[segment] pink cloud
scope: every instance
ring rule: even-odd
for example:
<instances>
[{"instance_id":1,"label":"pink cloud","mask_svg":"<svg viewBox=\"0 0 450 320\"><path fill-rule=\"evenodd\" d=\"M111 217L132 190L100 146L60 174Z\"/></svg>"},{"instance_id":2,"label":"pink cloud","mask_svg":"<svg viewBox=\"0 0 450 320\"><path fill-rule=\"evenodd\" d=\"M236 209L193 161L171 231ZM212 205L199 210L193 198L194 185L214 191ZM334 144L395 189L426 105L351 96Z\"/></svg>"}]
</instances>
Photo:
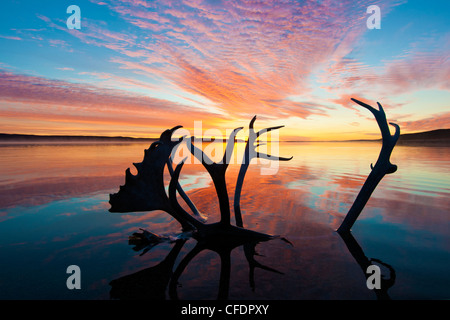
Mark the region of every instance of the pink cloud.
<instances>
[{"instance_id":1,"label":"pink cloud","mask_svg":"<svg viewBox=\"0 0 450 320\"><path fill-rule=\"evenodd\" d=\"M30 76L14 74L0 70L0 114L3 119L0 124L8 119L18 118L31 120L50 121L65 123L108 124L119 126L139 126L148 127L155 126L160 127L173 126L174 119L178 119L182 113L187 125L191 125L194 120L213 119L218 115L178 103L119 90L108 89L90 85L73 83Z\"/></svg>"},{"instance_id":2,"label":"pink cloud","mask_svg":"<svg viewBox=\"0 0 450 320\"><path fill-rule=\"evenodd\" d=\"M344 58L330 64L326 72L326 76L322 81L328 83L323 87L331 91L359 91L363 90L367 91L381 99L382 98L425 89L431 89L450 90L450 61L448 58L448 49L442 48L434 51L409 53L404 56L387 61L381 66L373 67L369 66L354 59Z\"/></svg>"},{"instance_id":3,"label":"pink cloud","mask_svg":"<svg viewBox=\"0 0 450 320\"><path fill-rule=\"evenodd\" d=\"M11 40L22 40L22 38L15 36L8 36L0 35L0 38Z\"/></svg>"},{"instance_id":4,"label":"pink cloud","mask_svg":"<svg viewBox=\"0 0 450 320\"><path fill-rule=\"evenodd\" d=\"M385 67L385 73L379 78L389 82L389 85L393 87L394 93L400 93L406 91L417 89L436 88L446 90L450 90L450 61L448 58L448 52L441 52L437 52L423 53L422 52L416 53L409 59L395 60L389 63Z\"/></svg>"},{"instance_id":5,"label":"pink cloud","mask_svg":"<svg viewBox=\"0 0 450 320\"><path fill-rule=\"evenodd\" d=\"M308 78L316 67L328 59L331 54L343 56L365 28L356 28L362 3L345 2L338 4L330 0L319 3L303 3L279 1L255 2L240 1L224 2L218 5L208 1L160 1L149 11L139 3L128 5L117 1L109 6L127 21L145 31L158 32L151 35L151 41L141 41L137 39L127 42L128 38L113 37L103 30L91 28L92 35L84 39L100 46L105 46L133 58L141 58L140 62L114 58L113 62L120 63L120 67L158 75L187 92L207 99L231 117L238 117L244 114L253 113L255 109L263 116L286 116L293 115L305 118L312 114L326 114L322 106L306 106L289 100L289 95L298 95L309 91ZM110 44L111 38L118 41Z\"/></svg>"},{"instance_id":6,"label":"pink cloud","mask_svg":"<svg viewBox=\"0 0 450 320\"><path fill-rule=\"evenodd\" d=\"M398 121L397 123L407 132L418 132L439 129L450 129L450 112L442 112L444 113L439 113L423 119L408 121Z\"/></svg>"}]
</instances>

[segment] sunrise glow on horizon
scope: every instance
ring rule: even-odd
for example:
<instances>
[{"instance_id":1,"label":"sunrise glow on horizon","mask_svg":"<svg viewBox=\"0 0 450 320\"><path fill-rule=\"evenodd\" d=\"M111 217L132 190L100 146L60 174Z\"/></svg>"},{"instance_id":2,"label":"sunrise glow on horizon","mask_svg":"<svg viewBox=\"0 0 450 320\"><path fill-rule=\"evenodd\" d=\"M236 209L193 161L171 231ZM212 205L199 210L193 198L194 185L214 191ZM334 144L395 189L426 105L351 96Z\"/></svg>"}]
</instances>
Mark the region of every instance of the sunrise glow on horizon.
<instances>
[{"instance_id":1,"label":"sunrise glow on horizon","mask_svg":"<svg viewBox=\"0 0 450 320\"><path fill-rule=\"evenodd\" d=\"M246 128L256 114L255 128L284 125L279 134L281 140L336 140L381 138L372 114L349 99L356 98L374 106L379 102L384 106L389 121L399 124L403 133L409 133L450 128L450 26L448 1L285 1L162 0L158 1L130 0L89 0L37 1L23 0L2 2L0 31L0 133L51 135L96 135L101 136L156 137L165 129L180 125L192 132L195 123L201 121L203 130L216 129L223 132L241 126ZM370 15L366 10L371 4L381 8L381 29L368 29L366 22ZM67 23L70 14L65 11L71 4L81 8L81 29L69 29Z\"/></svg>"}]
</instances>

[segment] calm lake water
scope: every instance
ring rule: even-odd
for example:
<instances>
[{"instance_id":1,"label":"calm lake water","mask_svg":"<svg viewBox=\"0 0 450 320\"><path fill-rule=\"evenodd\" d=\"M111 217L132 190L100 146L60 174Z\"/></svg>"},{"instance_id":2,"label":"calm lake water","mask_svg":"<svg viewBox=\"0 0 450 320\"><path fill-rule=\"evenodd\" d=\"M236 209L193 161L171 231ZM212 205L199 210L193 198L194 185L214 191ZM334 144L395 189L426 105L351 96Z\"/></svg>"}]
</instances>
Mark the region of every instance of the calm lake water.
<instances>
[{"instance_id":1,"label":"calm lake water","mask_svg":"<svg viewBox=\"0 0 450 320\"><path fill-rule=\"evenodd\" d=\"M450 147L396 146L391 159L400 169L381 181L353 228L353 238L345 241L335 231L342 221L378 156L380 143L347 143L282 143L279 155L295 157L290 161L280 163L276 174L264 174L264 164L252 164L246 176L241 202L245 227L258 231L283 236L293 244L277 239L257 244L255 260L272 269L256 268L252 277L246 255L249 248L238 247L230 252L231 264L227 297L231 299L376 299L380 297L366 287L365 263L370 259L379 265L384 276L391 280L382 283L385 289L383 295L395 299L450 299ZM169 215L161 211L132 213L109 213L109 194L117 192L120 185L124 184L125 169L142 160L147 144L127 143L119 144L0 145L0 299L111 299L112 280L122 278L132 288L147 286L154 295L171 299L215 299L219 296L221 268L224 262L215 251L203 250L189 262L174 286L157 287L158 270L172 268L169 262L172 257L174 271L197 244L194 239L188 239L183 246L165 242L144 253L128 243L128 237L141 228L160 234L178 233L181 227ZM201 165L191 164L183 167L180 181L193 201L210 222L218 221L218 205L209 176ZM69 290L66 286L68 265L78 265L81 270L81 290ZM239 165L230 165L227 174L231 202ZM114 298L124 297L126 292L116 292ZM360 244L354 249L353 242Z\"/></svg>"}]
</instances>

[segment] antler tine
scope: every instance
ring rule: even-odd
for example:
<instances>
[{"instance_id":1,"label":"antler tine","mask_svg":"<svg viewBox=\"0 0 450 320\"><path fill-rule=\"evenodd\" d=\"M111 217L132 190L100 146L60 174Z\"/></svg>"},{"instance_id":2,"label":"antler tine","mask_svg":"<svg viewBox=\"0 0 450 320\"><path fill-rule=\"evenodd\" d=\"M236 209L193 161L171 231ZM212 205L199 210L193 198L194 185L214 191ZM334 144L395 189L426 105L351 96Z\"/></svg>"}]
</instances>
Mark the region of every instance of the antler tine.
<instances>
[{"instance_id":1,"label":"antler tine","mask_svg":"<svg viewBox=\"0 0 450 320\"><path fill-rule=\"evenodd\" d=\"M199 160L208 172L212 179L218 197L221 217L220 222L223 225L230 225L230 213L229 202L226 183L225 174L229 163L216 163L211 160L202 150L193 145L191 141L189 141L190 144L189 149L194 156Z\"/></svg>"},{"instance_id":2,"label":"antler tine","mask_svg":"<svg viewBox=\"0 0 450 320\"><path fill-rule=\"evenodd\" d=\"M211 159L199 148L195 146L192 142L192 139L186 139L187 146L192 154L204 165L213 163Z\"/></svg>"},{"instance_id":3,"label":"antler tine","mask_svg":"<svg viewBox=\"0 0 450 320\"><path fill-rule=\"evenodd\" d=\"M390 143L392 137L389 128L385 112L382 106L379 102L377 102L378 108L379 106L379 111L375 113L374 114L376 120L380 129L382 135L383 141L383 142L388 143Z\"/></svg>"},{"instance_id":4,"label":"antler tine","mask_svg":"<svg viewBox=\"0 0 450 320\"><path fill-rule=\"evenodd\" d=\"M289 158L277 156L274 156L263 153L257 152L256 155L257 158L260 158L270 160L287 161L288 161L294 158L292 156Z\"/></svg>"},{"instance_id":5,"label":"antler tine","mask_svg":"<svg viewBox=\"0 0 450 320\"><path fill-rule=\"evenodd\" d=\"M289 161L294 157L292 156L289 158L285 157L275 156L270 155L257 151L256 154L256 158L261 158L269 160L285 161ZM273 130L277 130L284 127L284 125L279 125L281 126L276 126L262 129L256 133L256 139L258 139L261 135L269 132ZM255 145L255 148L261 145L262 143L258 141Z\"/></svg>"},{"instance_id":6,"label":"antler tine","mask_svg":"<svg viewBox=\"0 0 450 320\"><path fill-rule=\"evenodd\" d=\"M243 162L241 165L236 183L235 193L234 198L234 211L235 215L236 225L243 228L243 223L242 216L240 208L240 198L244 179L252 158L255 156L272 160L288 161L293 158L288 158L273 156L268 156L270 155L260 153L255 150L262 142L255 142L261 134L284 127L283 125L279 126L271 127L263 129L255 133L254 128L254 123L256 119L256 114L252 119L249 124L249 136L246 144Z\"/></svg>"},{"instance_id":7,"label":"antler tine","mask_svg":"<svg viewBox=\"0 0 450 320\"><path fill-rule=\"evenodd\" d=\"M189 197L185 192L178 181L177 182L176 189L180 195L192 211L194 215L198 217L204 223L207 219L200 212L192 201ZM170 157L168 159L167 166L170 175L172 179L174 175L173 164L173 163Z\"/></svg>"},{"instance_id":8,"label":"antler tine","mask_svg":"<svg viewBox=\"0 0 450 320\"><path fill-rule=\"evenodd\" d=\"M165 130L160 136L160 140L165 143L167 143L171 141L172 134L178 129L182 127L181 125L178 125L170 129Z\"/></svg>"},{"instance_id":9,"label":"antler tine","mask_svg":"<svg viewBox=\"0 0 450 320\"><path fill-rule=\"evenodd\" d=\"M238 127L240 128L235 128L231 134L230 135L228 139L225 151L223 156L222 163L227 165L230 163L230 159L234 148L235 143L235 139L238 132L244 128L242 127Z\"/></svg>"},{"instance_id":10,"label":"antler tine","mask_svg":"<svg viewBox=\"0 0 450 320\"><path fill-rule=\"evenodd\" d=\"M176 167L174 171L171 179L169 185L169 200L171 205L174 209L179 214L181 218L185 220L190 224L197 228L197 229L202 227L204 224L197 220L193 217L181 207L177 200L176 191L178 183L180 173L183 165L187 158L184 158Z\"/></svg>"},{"instance_id":11,"label":"antler tine","mask_svg":"<svg viewBox=\"0 0 450 320\"><path fill-rule=\"evenodd\" d=\"M273 130L276 130L284 127L284 125L280 125L280 126L271 127L262 129L256 133L257 138L258 137L263 134L269 132Z\"/></svg>"},{"instance_id":12,"label":"antler tine","mask_svg":"<svg viewBox=\"0 0 450 320\"><path fill-rule=\"evenodd\" d=\"M287 157L274 156L258 152L256 152L256 157L258 158L262 158L270 160L287 161L291 160L294 157L286 158ZM279 125L281 126L276 126L272 127L264 128L260 130L256 133L256 139L258 139L261 135L269 132L275 130L277 130L284 127L284 125ZM255 144L255 148L263 144L259 141Z\"/></svg>"},{"instance_id":13,"label":"antler tine","mask_svg":"<svg viewBox=\"0 0 450 320\"><path fill-rule=\"evenodd\" d=\"M254 130L254 122L256 121L256 117L258 116L255 115L250 122L249 125L250 132L255 134L255 138L257 138L261 135L270 131L282 128L284 127L284 125L276 126L262 129L259 131L255 133Z\"/></svg>"},{"instance_id":14,"label":"antler tine","mask_svg":"<svg viewBox=\"0 0 450 320\"><path fill-rule=\"evenodd\" d=\"M364 107L370 111L374 116L380 129L382 136L384 142L388 143L392 140L387 121L385 112L381 104L378 101L377 103L379 110L378 110L367 104L356 99L352 98L351 99L351 100ZM400 127L396 127L396 131L398 131ZM392 123L389 124L393 125Z\"/></svg>"},{"instance_id":15,"label":"antler tine","mask_svg":"<svg viewBox=\"0 0 450 320\"><path fill-rule=\"evenodd\" d=\"M251 120L249 124L249 129L252 130L254 129L254 123L256 120L256 116L257 118L256 114Z\"/></svg>"},{"instance_id":16,"label":"antler tine","mask_svg":"<svg viewBox=\"0 0 450 320\"><path fill-rule=\"evenodd\" d=\"M182 125L178 125L170 129L171 133L175 132L176 130L183 127Z\"/></svg>"},{"instance_id":17,"label":"antler tine","mask_svg":"<svg viewBox=\"0 0 450 320\"><path fill-rule=\"evenodd\" d=\"M392 135L392 140L394 140L396 144L396 142L397 142L400 135L400 129L399 125L398 125L395 123L389 122L389 124L393 126L395 128L395 132L393 136Z\"/></svg>"},{"instance_id":18,"label":"antler tine","mask_svg":"<svg viewBox=\"0 0 450 320\"><path fill-rule=\"evenodd\" d=\"M351 98L351 100L364 107L371 111L371 112L375 114L378 110L377 110L371 106L354 98Z\"/></svg>"},{"instance_id":19,"label":"antler tine","mask_svg":"<svg viewBox=\"0 0 450 320\"><path fill-rule=\"evenodd\" d=\"M400 128L396 123L389 122L389 124L395 127L395 131L394 136L390 133L386 116L385 112L381 104L378 101L377 104L380 110L377 110L371 106L365 103L353 98L350 99L355 102L369 110L374 116L380 129L383 139L383 143L395 144L399 138L400 132Z\"/></svg>"}]
</instances>

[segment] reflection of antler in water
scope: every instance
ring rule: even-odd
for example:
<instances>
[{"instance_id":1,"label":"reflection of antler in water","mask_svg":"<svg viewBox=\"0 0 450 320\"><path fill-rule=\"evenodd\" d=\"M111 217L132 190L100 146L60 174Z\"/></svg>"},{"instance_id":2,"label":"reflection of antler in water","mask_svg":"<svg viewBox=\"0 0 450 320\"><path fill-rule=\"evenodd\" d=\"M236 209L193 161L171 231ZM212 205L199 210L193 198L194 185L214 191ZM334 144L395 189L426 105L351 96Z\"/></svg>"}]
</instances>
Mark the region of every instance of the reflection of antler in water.
<instances>
[{"instance_id":1,"label":"reflection of antler in water","mask_svg":"<svg viewBox=\"0 0 450 320\"><path fill-rule=\"evenodd\" d=\"M388 123L390 124L395 127L395 134L391 136L389 129L385 113L380 103L377 102L379 110L376 109L362 102L352 98L353 101L366 108L374 115L380 129L382 136L382 147L377 161L374 167L371 165L372 170L369 175L363 186L341 225L337 231L341 233L349 231L357 219L378 184L383 178L387 174L393 173L397 170L397 166L390 163L390 156L400 135L400 127L394 123Z\"/></svg>"},{"instance_id":2,"label":"reflection of antler in water","mask_svg":"<svg viewBox=\"0 0 450 320\"><path fill-rule=\"evenodd\" d=\"M121 277L110 282L111 288L110 294L111 298L116 299L130 300L133 299L142 299L165 300L165 291L172 275L172 271L177 257L185 243L187 240L178 240L166 258L157 265L140 271L133 274Z\"/></svg>"},{"instance_id":3,"label":"reflection of antler in water","mask_svg":"<svg viewBox=\"0 0 450 320\"><path fill-rule=\"evenodd\" d=\"M277 270L264 265L263 265L256 260L255 260L254 256L258 256L258 255L255 249L257 244L253 243L248 243L243 245L245 255L249 264L249 279L250 285L253 291L255 290L255 286L254 273L255 269L258 268L269 271L281 274L283 274L283 273Z\"/></svg>"},{"instance_id":4,"label":"reflection of antler in water","mask_svg":"<svg viewBox=\"0 0 450 320\"><path fill-rule=\"evenodd\" d=\"M218 294L217 299L219 300L223 300L228 298L230 280L231 270L231 253L236 247L243 246L246 258L249 264L249 279L251 288L255 289L254 270L256 267L276 273L283 274L275 269L265 266L255 260L254 256L256 255L255 247L259 243L255 242L247 242L243 243L237 242L231 242L227 244L207 240L207 242L198 242L196 246L183 258L174 272L169 284L169 295L171 299L178 300L177 288L179 283L178 280L190 262L201 252L205 250L210 250L217 253L219 255L221 263Z\"/></svg>"},{"instance_id":5,"label":"reflection of antler in water","mask_svg":"<svg viewBox=\"0 0 450 320\"><path fill-rule=\"evenodd\" d=\"M176 237L168 236L160 236L144 230L142 233L135 233L130 237L129 244L137 245L133 248L136 251L144 250L141 255L160 243L168 242L175 243L173 248L165 259L157 265L111 281L110 283L111 287L110 296L114 299L141 299L160 300L166 298L166 290L169 286L168 294L171 299L178 300L177 290L180 277L190 262L201 252L205 250L210 250L219 254L221 264L218 297L220 301L228 298L231 270L231 252L239 246L243 246L244 252L249 265L249 277L250 287L254 290L255 286L254 271L256 267L269 271L281 274L283 273L262 264L255 260L254 256L257 255L255 248L258 242L249 242L231 241L226 243L214 241L210 239L198 242L194 248L183 257L174 272L175 262L184 245L189 237L189 233L185 233Z\"/></svg>"},{"instance_id":6,"label":"reflection of antler in water","mask_svg":"<svg viewBox=\"0 0 450 320\"><path fill-rule=\"evenodd\" d=\"M349 251L352 255L358 264L361 268L367 280L368 277L367 270L369 266L373 265L372 261L384 266L389 269L389 278L385 278L382 274L380 287L378 290L377 288L373 289L376 295L379 300L389 300L390 298L387 292L395 283L396 275L395 271L392 266L374 258L370 259L365 255L363 250L350 232L339 232L339 234L344 241Z\"/></svg>"}]
</instances>

